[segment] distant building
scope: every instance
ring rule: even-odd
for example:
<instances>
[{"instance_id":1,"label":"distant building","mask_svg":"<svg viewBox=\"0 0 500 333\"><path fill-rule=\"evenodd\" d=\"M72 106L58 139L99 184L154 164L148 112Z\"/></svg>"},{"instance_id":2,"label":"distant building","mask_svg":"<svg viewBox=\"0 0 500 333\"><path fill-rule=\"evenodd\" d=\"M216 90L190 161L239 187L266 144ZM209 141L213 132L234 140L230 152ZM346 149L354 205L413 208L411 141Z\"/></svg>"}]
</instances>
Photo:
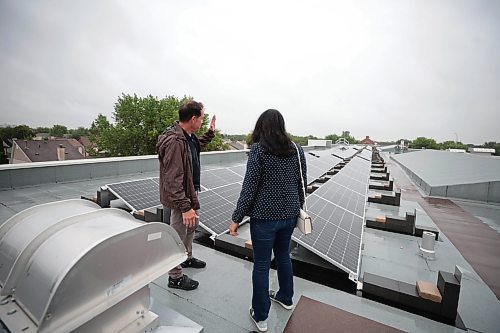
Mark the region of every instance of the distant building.
<instances>
[{"instance_id":1,"label":"distant building","mask_svg":"<svg viewBox=\"0 0 500 333\"><path fill-rule=\"evenodd\" d=\"M226 143L230 146L231 151L232 150L243 150L248 148L246 142L242 141L230 141Z\"/></svg>"},{"instance_id":2,"label":"distant building","mask_svg":"<svg viewBox=\"0 0 500 333\"><path fill-rule=\"evenodd\" d=\"M79 144L77 140L60 139L54 140L27 140L13 139L13 143L11 151L9 163L13 164L18 163L40 162L47 161L58 161L82 159L85 159L83 145Z\"/></svg>"},{"instance_id":3,"label":"distant building","mask_svg":"<svg viewBox=\"0 0 500 333\"><path fill-rule=\"evenodd\" d=\"M86 157L89 156L89 152L92 150L97 150L97 146L95 142L93 142L86 136L81 136L78 140L78 142L82 144L84 148Z\"/></svg>"},{"instance_id":4,"label":"distant building","mask_svg":"<svg viewBox=\"0 0 500 333\"><path fill-rule=\"evenodd\" d=\"M495 149L489 148L478 148L472 147L467 151L472 154L479 155L490 156L494 154L495 153Z\"/></svg>"},{"instance_id":5,"label":"distant building","mask_svg":"<svg viewBox=\"0 0 500 333\"><path fill-rule=\"evenodd\" d=\"M308 146L322 147L331 148L332 144L332 140L314 139L308 139Z\"/></svg>"},{"instance_id":6,"label":"distant building","mask_svg":"<svg viewBox=\"0 0 500 333\"><path fill-rule=\"evenodd\" d=\"M372 140L371 140L369 136L366 136L365 139L361 140L360 143L360 144L369 145L373 145L376 143Z\"/></svg>"},{"instance_id":7,"label":"distant building","mask_svg":"<svg viewBox=\"0 0 500 333\"><path fill-rule=\"evenodd\" d=\"M50 139L50 134L48 133L36 133L35 137L32 139L37 140L45 140Z\"/></svg>"}]
</instances>

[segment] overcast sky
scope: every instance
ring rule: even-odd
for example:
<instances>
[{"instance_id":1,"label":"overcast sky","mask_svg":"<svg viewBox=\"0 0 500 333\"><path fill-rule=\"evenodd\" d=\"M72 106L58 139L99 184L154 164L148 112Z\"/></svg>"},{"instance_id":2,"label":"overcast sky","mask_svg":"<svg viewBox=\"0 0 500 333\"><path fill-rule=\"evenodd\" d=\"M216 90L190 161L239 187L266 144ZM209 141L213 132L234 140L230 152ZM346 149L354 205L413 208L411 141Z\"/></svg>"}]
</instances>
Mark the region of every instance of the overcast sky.
<instances>
[{"instance_id":1,"label":"overcast sky","mask_svg":"<svg viewBox=\"0 0 500 333\"><path fill-rule=\"evenodd\" d=\"M425 136L441 141L458 139L467 143L500 142L500 1L458 0L320 1L237 1L233 0L187 1L130 1L80 0L74 1L18 0L0 0L0 124L26 124L33 127L60 124L73 128L90 125L100 112L111 119L114 104L120 94L192 96L205 104L207 114L217 114L217 127L225 134L249 133L261 112L274 107L284 114L288 131L297 135L314 135L319 137L348 130L358 139L368 135L377 141Z\"/></svg>"}]
</instances>

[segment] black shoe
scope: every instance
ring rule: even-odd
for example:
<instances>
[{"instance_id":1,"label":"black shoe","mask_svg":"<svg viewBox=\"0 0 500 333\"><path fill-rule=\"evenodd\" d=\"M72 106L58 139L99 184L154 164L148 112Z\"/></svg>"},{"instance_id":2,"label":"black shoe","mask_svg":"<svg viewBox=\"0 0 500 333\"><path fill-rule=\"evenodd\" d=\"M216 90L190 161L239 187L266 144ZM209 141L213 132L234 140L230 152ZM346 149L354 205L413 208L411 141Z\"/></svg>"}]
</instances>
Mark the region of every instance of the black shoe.
<instances>
[{"instance_id":1,"label":"black shoe","mask_svg":"<svg viewBox=\"0 0 500 333\"><path fill-rule=\"evenodd\" d=\"M181 266L184 268L204 268L206 267L206 263L203 261L192 257L181 263Z\"/></svg>"},{"instance_id":2,"label":"black shoe","mask_svg":"<svg viewBox=\"0 0 500 333\"><path fill-rule=\"evenodd\" d=\"M199 284L199 282L194 280L190 278L186 275L185 274L181 277L176 279L171 279L173 278L169 277L168 286L169 288L173 288L185 290L193 290L197 288Z\"/></svg>"}]
</instances>

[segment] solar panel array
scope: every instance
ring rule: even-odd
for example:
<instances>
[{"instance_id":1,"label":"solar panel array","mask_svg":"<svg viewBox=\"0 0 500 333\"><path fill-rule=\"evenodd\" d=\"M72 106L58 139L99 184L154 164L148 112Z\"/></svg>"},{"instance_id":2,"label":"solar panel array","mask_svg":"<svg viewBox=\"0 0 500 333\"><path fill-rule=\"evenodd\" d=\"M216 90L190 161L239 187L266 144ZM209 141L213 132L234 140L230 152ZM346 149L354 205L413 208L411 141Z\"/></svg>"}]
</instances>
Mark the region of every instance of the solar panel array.
<instances>
[{"instance_id":1,"label":"solar panel array","mask_svg":"<svg viewBox=\"0 0 500 333\"><path fill-rule=\"evenodd\" d=\"M202 190L199 194L200 204L202 208L200 211L200 225L215 236L226 233L241 190L242 183L246 168L246 164L241 164L233 167L204 170L201 173L201 182ZM107 186L111 193L122 200L132 211L137 211L156 207L161 205L159 194L159 177L146 179L109 184Z\"/></svg>"},{"instance_id":2,"label":"solar panel array","mask_svg":"<svg viewBox=\"0 0 500 333\"><path fill-rule=\"evenodd\" d=\"M312 151L305 154L307 163L307 184L310 184L333 168L335 165L342 161L342 159L331 154L331 150L325 150L321 151Z\"/></svg>"},{"instance_id":3,"label":"solar panel array","mask_svg":"<svg viewBox=\"0 0 500 333\"><path fill-rule=\"evenodd\" d=\"M306 236L296 230L292 236L295 241L326 260L348 272L351 279L357 280L359 273L361 246L365 209L371 162L359 157L354 157L335 175L318 189L306 198L308 211L313 220L313 232Z\"/></svg>"},{"instance_id":4,"label":"solar panel array","mask_svg":"<svg viewBox=\"0 0 500 333\"><path fill-rule=\"evenodd\" d=\"M337 266L347 271L352 279L357 280L359 273L361 246L366 200L371 164L371 151L364 149L359 151L349 147L343 151L338 148L307 152L308 184L325 174L343 159L351 159L341 170L307 198L309 213L313 219L314 227L312 234L305 236L295 231L293 237L295 241ZM202 171L201 180L202 191L198 194L202 208L200 212L200 225L215 236L226 233L233 212L237 203L246 169L246 164L236 166ZM125 202L133 210L141 210L161 205L159 198L159 178L150 178L141 180L107 185L110 191Z\"/></svg>"}]
</instances>

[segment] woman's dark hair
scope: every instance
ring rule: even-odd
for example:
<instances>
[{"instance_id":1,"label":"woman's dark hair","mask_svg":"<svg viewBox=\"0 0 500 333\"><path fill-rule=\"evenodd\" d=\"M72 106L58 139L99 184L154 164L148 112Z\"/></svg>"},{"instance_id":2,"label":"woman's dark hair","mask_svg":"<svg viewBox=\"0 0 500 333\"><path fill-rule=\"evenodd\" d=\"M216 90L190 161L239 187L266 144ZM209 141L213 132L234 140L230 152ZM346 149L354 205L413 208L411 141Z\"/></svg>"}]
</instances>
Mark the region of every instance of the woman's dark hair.
<instances>
[{"instance_id":1,"label":"woman's dark hair","mask_svg":"<svg viewBox=\"0 0 500 333\"><path fill-rule=\"evenodd\" d=\"M263 147L265 152L278 156L283 157L292 155L296 151L290 139L287 134L285 127L284 119L280 112L274 109L268 109L259 116L252 134L252 143L258 143Z\"/></svg>"},{"instance_id":2,"label":"woman's dark hair","mask_svg":"<svg viewBox=\"0 0 500 333\"><path fill-rule=\"evenodd\" d=\"M201 116L201 112L203 109L203 104L190 99L190 100L185 101L180 107L178 112L179 114L179 120L182 122L186 122L190 120L193 116L199 117Z\"/></svg>"}]
</instances>

